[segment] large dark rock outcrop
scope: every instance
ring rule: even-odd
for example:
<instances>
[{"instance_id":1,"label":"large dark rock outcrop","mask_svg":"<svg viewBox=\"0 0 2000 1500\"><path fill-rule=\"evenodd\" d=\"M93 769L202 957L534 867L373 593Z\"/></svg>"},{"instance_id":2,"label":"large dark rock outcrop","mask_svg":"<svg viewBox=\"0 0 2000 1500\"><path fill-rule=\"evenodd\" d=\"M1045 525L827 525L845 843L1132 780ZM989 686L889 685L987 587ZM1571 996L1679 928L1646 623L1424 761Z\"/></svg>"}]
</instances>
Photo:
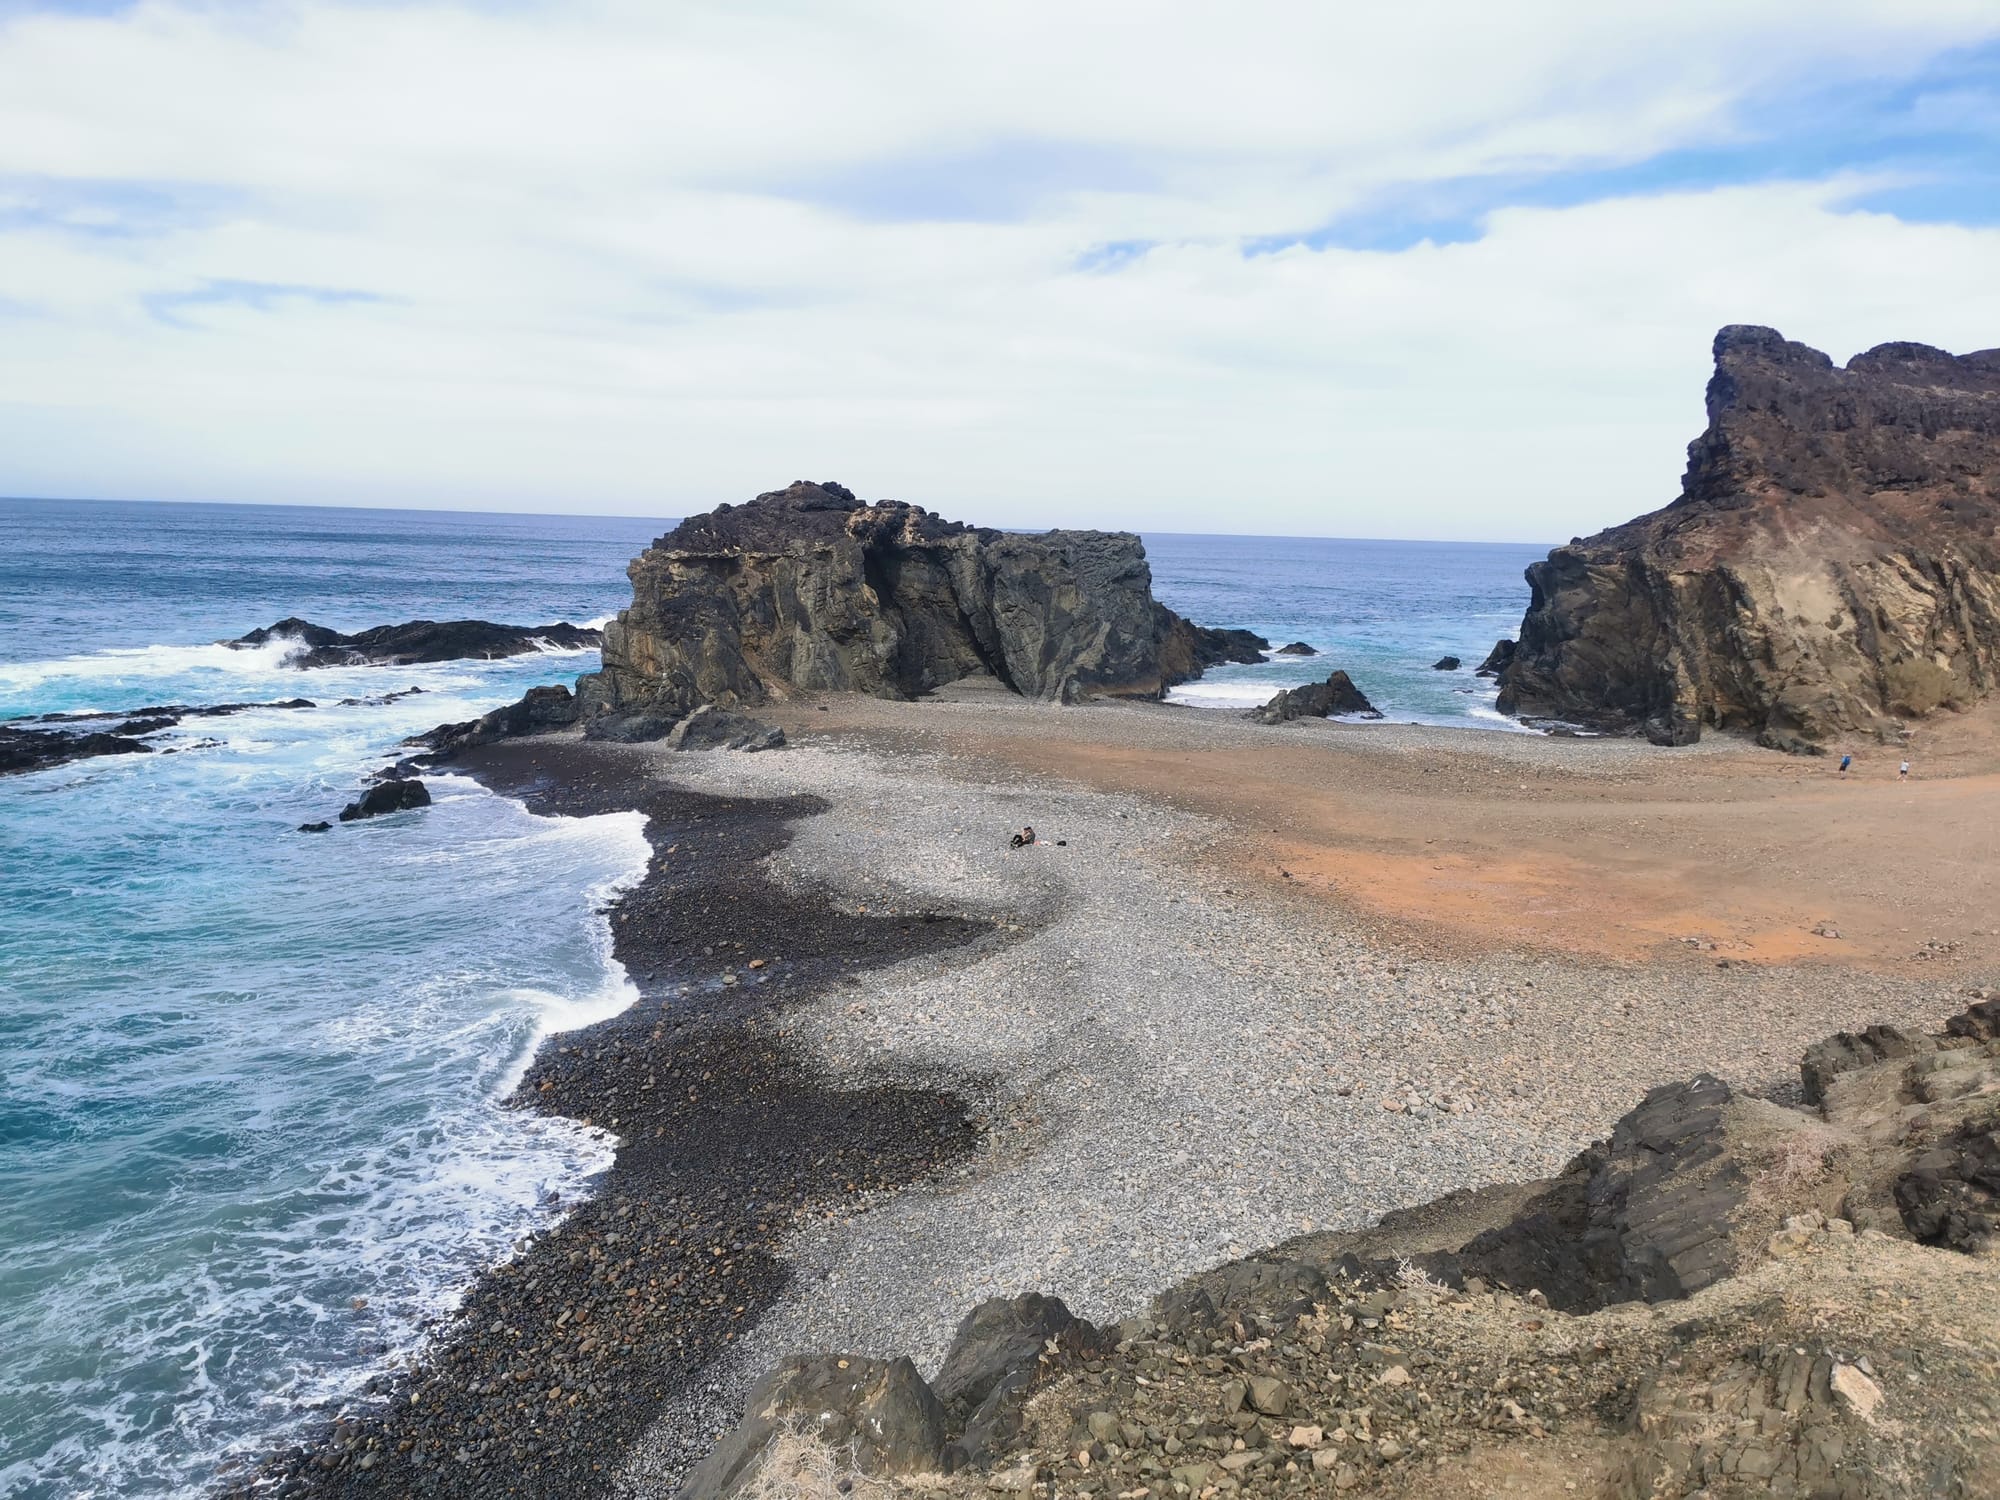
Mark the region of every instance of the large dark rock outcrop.
<instances>
[{"instance_id":1,"label":"large dark rock outcrop","mask_svg":"<svg viewBox=\"0 0 2000 1500\"><path fill-rule=\"evenodd\" d=\"M840 484L802 482L686 520L630 564L634 602L605 630L603 670L579 682L587 712L646 710L685 713L702 704L741 707L812 691L841 690L907 699L970 675L990 674L1026 697L1066 701L1101 695L1154 698L1219 661L1258 661L1267 643L1250 633L1196 627L1152 599L1150 570L1138 536L1078 530L1019 535L945 521L920 507L893 501L863 502Z\"/></svg>"},{"instance_id":2,"label":"large dark rock outcrop","mask_svg":"<svg viewBox=\"0 0 2000 1500\"><path fill-rule=\"evenodd\" d=\"M1883 344L1837 367L1824 355L1764 327L1730 326L1717 334L1706 431L1691 444L1681 497L1662 510L1556 550L1527 570L1532 595L1513 657L1502 673L1502 707L1682 745L1710 726L1753 734L1764 744L1797 751L1842 734L1894 735L1904 720L1973 702L1994 689L2000 658L2000 349L1957 357L1920 344Z\"/></svg>"},{"instance_id":3,"label":"large dark rock outcrop","mask_svg":"<svg viewBox=\"0 0 2000 1500\"><path fill-rule=\"evenodd\" d=\"M1281 691L1250 716L1265 724L1277 724L1304 717L1327 717L1333 715L1350 715L1378 719L1383 716L1356 686L1344 670L1334 670L1325 681Z\"/></svg>"},{"instance_id":4,"label":"large dark rock outcrop","mask_svg":"<svg viewBox=\"0 0 2000 1500\"><path fill-rule=\"evenodd\" d=\"M70 733L59 730L0 726L0 774L12 774L47 768L78 760L110 755L143 754L154 748L131 735L111 732Z\"/></svg>"},{"instance_id":5,"label":"large dark rock outcrop","mask_svg":"<svg viewBox=\"0 0 2000 1500\"><path fill-rule=\"evenodd\" d=\"M239 648L259 647L277 641L299 641L303 649L287 657L285 665L301 668L364 665L412 665L466 659L497 659L552 648L575 650L600 645L600 631L563 622L537 626L517 626L477 620L437 621L417 620L344 634L293 616L224 644Z\"/></svg>"},{"instance_id":6,"label":"large dark rock outcrop","mask_svg":"<svg viewBox=\"0 0 2000 1500\"><path fill-rule=\"evenodd\" d=\"M582 709L570 689L557 684L533 687L515 702L490 711L478 719L444 724L404 741L408 744L425 746L434 753L432 759L443 760L460 751L515 737L549 732L575 725ZM672 727L670 722L660 732Z\"/></svg>"}]
</instances>

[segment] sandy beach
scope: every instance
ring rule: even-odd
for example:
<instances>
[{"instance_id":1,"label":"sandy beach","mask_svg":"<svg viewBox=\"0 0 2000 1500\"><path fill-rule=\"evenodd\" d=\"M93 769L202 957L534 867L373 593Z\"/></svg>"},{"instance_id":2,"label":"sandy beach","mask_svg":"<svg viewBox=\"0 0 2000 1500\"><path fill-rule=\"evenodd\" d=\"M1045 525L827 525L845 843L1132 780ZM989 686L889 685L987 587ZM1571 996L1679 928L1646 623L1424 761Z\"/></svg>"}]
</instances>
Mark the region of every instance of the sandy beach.
<instances>
[{"instance_id":1,"label":"sandy beach","mask_svg":"<svg viewBox=\"0 0 2000 1500\"><path fill-rule=\"evenodd\" d=\"M1709 1071L1749 1091L1793 1098L1802 1047L1835 1030L1880 1021L1934 1027L1989 976L1990 813L2000 794L1975 717L1933 732L1920 779L1901 784L1880 749L1843 783L1830 760L1800 760L1714 738L1697 747L1313 721L1268 728L1209 711L1158 705L1045 706L967 684L920 703L804 698L771 712L792 740L782 753L690 755L547 736L477 752L468 769L551 814L640 805L651 814L655 869L612 915L619 951L646 999L597 1029L553 1038L522 1087L528 1102L605 1123L627 1141L601 1194L486 1280L411 1388L291 1468L300 1491L661 1495L736 1415L749 1381L785 1353L833 1348L936 1362L957 1319L983 1296L1044 1289L1098 1321L1132 1315L1162 1286L1219 1261L1314 1230L1353 1228L1456 1188L1550 1175L1654 1084ZM1010 851L1007 836L1031 823L1038 844Z\"/></svg>"}]
</instances>

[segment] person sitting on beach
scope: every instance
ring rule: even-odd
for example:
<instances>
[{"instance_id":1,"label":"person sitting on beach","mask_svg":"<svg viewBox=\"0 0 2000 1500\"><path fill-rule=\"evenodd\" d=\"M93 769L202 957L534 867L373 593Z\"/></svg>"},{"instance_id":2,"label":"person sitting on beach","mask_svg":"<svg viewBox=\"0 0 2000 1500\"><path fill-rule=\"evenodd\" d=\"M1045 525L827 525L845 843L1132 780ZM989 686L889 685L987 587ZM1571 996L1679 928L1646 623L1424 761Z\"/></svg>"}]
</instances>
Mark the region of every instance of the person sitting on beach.
<instances>
[{"instance_id":1,"label":"person sitting on beach","mask_svg":"<svg viewBox=\"0 0 2000 1500\"><path fill-rule=\"evenodd\" d=\"M1036 835L1032 826L1025 826L1021 831L1012 836L1010 843L1010 848L1016 849L1034 844L1036 840Z\"/></svg>"}]
</instances>

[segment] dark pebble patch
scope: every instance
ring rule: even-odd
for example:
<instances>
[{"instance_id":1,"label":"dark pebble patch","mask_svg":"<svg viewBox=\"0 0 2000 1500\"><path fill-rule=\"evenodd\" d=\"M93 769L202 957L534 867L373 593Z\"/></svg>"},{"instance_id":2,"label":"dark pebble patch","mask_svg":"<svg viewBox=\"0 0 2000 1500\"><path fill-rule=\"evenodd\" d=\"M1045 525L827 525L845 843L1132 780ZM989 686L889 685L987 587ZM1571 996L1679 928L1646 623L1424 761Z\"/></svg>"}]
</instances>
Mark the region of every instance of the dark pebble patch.
<instances>
[{"instance_id":1,"label":"dark pebble patch","mask_svg":"<svg viewBox=\"0 0 2000 1500\"><path fill-rule=\"evenodd\" d=\"M417 1372L221 1490L222 1494L576 1497L600 1492L621 1456L668 1399L688 1390L773 1301L787 1281L776 1252L791 1228L877 1191L912 1183L966 1156L982 1131L966 1099L988 1093L984 1080L953 1076L850 1089L826 1075L786 1034L787 1008L865 970L995 937L988 924L936 912L843 911L831 893L782 890L764 877L759 860L789 842L791 823L826 809L818 798L728 799L675 789L647 775L656 753L546 739L502 743L459 756L452 765L543 814L579 815L638 808L655 851L646 877L611 909L616 952L643 993L640 1003L597 1026L549 1038L529 1070L514 1102L611 1128L623 1141L595 1196L513 1259L484 1273Z\"/></svg>"}]
</instances>

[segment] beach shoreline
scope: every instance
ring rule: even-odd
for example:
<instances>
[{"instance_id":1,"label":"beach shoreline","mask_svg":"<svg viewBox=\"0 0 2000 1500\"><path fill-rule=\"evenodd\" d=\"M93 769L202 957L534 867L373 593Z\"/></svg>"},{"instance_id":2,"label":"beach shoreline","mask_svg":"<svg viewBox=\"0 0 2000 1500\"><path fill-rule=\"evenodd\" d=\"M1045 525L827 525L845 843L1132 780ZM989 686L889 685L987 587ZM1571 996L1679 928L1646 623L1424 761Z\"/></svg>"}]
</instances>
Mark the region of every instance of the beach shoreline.
<instances>
[{"instance_id":1,"label":"beach shoreline","mask_svg":"<svg viewBox=\"0 0 2000 1500\"><path fill-rule=\"evenodd\" d=\"M1935 1025L1982 957L1974 943L1916 971L1884 961L1721 956L1663 932L1650 948L1554 942L1482 901L1426 906L1311 860L1391 856L1383 816L1429 815L1407 838L1462 838L1458 815L1491 816L1531 800L1490 786L1495 770L1569 777L1578 803L1657 796L1654 778L1768 795L1797 765L1723 742L1688 753L1635 744L1322 725L1266 729L1196 709L1123 705L1053 708L967 687L918 704L835 697L782 705L791 750L698 756L549 736L489 746L450 765L545 814L648 811L653 867L611 910L617 951L643 998L612 1021L550 1038L527 1071L522 1097L619 1133L621 1159L592 1200L479 1283L423 1368L387 1405L294 1455L285 1477L301 1493L663 1494L735 1415L748 1382L783 1354L825 1347L936 1360L956 1318L983 1295L1048 1289L1099 1320L1125 1316L1181 1276L1302 1233L1351 1228L1454 1189L1547 1176L1655 1083L1710 1069L1753 1091L1783 1095L1802 1046L1835 1029L1888 1019ZM802 1140L828 1158L756 1195L770 1158ZM678 1295L701 1260L729 1270L698 1297ZM1264 781L1286 788L1292 822L1271 823ZM1326 796L1347 799L1339 838L1318 825ZM1047 842L1016 854L1006 836L1028 822Z\"/></svg>"}]
</instances>

